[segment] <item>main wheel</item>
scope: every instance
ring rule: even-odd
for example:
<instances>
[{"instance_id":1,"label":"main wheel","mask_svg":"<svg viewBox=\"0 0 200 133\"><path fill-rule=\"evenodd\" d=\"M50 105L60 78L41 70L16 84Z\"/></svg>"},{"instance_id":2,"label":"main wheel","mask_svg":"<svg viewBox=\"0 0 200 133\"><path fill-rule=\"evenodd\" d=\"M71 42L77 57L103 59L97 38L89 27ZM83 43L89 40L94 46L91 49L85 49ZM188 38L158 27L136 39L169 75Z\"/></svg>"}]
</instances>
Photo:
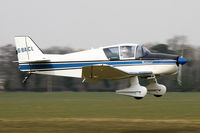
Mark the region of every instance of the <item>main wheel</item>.
<instances>
[{"instance_id":1,"label":"main wheel","mask_svg":"<svg viewBox=\"0 0 200 133\"><path fill-rule=\"evenodd\" d=\"M139 100L143 99L143 97L133 97L138 100Z\"/></svg>"},{"instance_id":2,"label":"main wheel","mask_svg":"<svg viewBox=\"0 0 200 133\"><path fill-rule=\"evenodd\" d=\"M163 95L153 95L156 97L161 97Z\"/></svg>"}]
</instances>

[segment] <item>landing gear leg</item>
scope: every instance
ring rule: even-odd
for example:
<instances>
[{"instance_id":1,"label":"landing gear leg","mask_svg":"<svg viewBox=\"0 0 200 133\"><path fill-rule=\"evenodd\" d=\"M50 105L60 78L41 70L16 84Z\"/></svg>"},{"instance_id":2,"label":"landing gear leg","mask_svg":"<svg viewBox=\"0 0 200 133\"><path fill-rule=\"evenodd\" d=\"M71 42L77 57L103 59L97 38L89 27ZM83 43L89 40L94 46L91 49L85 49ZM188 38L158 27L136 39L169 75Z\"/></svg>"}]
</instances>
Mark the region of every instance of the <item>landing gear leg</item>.
<instances>
[{"instance_id":1,"label":"landing gear leg","mask_svg":"<svg viewBox=\"0 0 200 133\"><path fill-rule=\"evenodd\" d=\"M146 87L142 86L140 86L139 81L137 76L133 77L131 77L130 80L131 86L128 88L120 90L117 90L116 93L119 94L130 96L132 96L137 99L141 99L147 94L147 90Z\"/></svg>"}]
</instances>

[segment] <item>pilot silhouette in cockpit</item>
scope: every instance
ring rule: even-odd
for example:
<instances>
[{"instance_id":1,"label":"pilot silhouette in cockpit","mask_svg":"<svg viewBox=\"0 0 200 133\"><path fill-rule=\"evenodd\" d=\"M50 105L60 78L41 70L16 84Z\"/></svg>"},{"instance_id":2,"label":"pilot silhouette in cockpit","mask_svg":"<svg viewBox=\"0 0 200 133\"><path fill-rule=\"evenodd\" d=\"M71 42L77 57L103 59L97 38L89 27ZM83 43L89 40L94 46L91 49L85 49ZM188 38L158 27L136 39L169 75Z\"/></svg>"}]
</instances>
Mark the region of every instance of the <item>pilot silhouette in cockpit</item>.
<instances>
[{"instance_id":1,"label":"pilot silhouette in cockpit","mask_svg":"<svg viewBox=\"0 0 200 133\"><path fill-rule=\"evenodd\" d=\"M121 49L121 55L123 58L127 58L131 57L131 47L125 46L124 45Z\"/></svg>"}]
</instances>

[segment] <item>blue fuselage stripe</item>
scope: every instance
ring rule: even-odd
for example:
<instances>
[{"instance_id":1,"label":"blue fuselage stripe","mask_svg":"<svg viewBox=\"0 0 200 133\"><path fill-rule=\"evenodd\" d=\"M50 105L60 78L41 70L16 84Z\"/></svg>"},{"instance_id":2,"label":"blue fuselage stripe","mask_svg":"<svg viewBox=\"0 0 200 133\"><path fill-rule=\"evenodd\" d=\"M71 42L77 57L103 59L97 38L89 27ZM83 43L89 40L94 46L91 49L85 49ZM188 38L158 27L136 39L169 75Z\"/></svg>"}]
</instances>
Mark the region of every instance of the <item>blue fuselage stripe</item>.
<instances>
[{"instance_id":1,"label":"blue fuselage stripe","mask_svg":"<svg viewBox=\"0 0 200 133\"><path fill-rule=\"evenodd\" d=\"M114 62L116 61L102 62L89 62L73 63L57 63L41 64L36 64L38 65L33 64L29 65L30 64L20 64L19 66L20 70L28 70L33 69L31 70L44 69L53 69L70 68L77 68L87 66L95 65L99 64L116 65L124 65L141 64L143 65L148 64L169 64L176 63L176 61L174 60L164 61L158 60L160 61L156 60L158 61L118 61Z\"/></svg>"}]
</instances>

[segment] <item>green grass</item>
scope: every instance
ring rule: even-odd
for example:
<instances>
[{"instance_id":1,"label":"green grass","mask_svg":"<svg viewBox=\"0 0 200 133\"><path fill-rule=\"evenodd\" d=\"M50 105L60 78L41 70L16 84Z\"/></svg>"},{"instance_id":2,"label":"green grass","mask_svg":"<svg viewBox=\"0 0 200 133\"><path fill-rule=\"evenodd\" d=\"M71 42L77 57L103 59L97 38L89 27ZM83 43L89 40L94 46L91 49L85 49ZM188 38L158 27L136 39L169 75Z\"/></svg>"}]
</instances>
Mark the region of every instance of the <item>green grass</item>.
<instances>
[{"instance_id":1,"label":"green grass","mask_svg":"<svg viewBox=\"0 0 200 133\"><path fill-rule=\"evenodd\" d=\"M168 93L164 96L160 98L153 97L152 95L147 95L143 100L136 100L132 97L128 97L112 93L94 92L64 92L42 93L17 92L15 93L0 93L0 132L40 132L42 133L47 132L51 133L56 132L97 132L128 132L169 132L200 132L200 93L195 92L191 93Z\"/></svg>"}]
</instances>

